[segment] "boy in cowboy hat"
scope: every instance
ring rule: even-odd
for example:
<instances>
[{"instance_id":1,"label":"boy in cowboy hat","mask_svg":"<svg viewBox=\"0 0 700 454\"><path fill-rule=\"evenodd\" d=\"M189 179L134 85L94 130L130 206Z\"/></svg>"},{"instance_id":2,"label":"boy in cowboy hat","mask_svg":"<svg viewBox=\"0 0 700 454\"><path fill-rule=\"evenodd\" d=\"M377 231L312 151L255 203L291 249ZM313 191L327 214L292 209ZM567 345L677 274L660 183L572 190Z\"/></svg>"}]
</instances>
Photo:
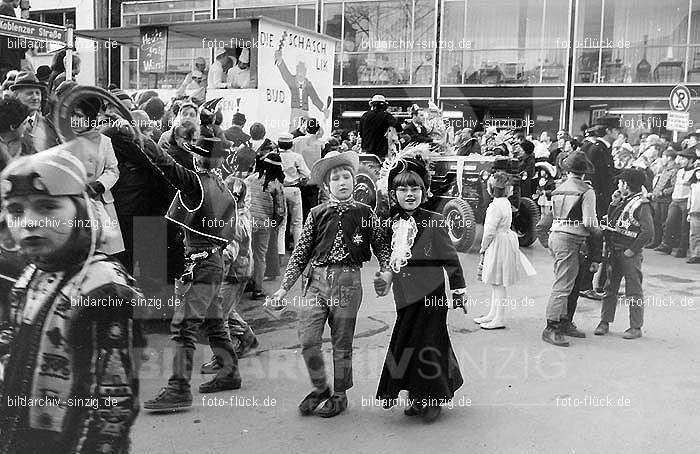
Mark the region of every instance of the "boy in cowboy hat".
<instances>
[{"instance_id":1,"label":"boy in cowboy hat","mask_svg":"<svg viewBox=\"0 0 700 454\"><path fill-rule=\"evenodd\" d=\"M603 335L608 333L609 325L614 319L621 279L625 278L625 304L629 305L630 328L626 330L623 339L633 339L641 337L644 311L642 281L642 248L654 237L654 228L650 203L641 190L646 178L644 172L638 169L625 169L618 178L618 190L621 196L619 200L615 197L608 210L607 221L604 227L606 246L609 254L607 272L607 276L601 310L601 321L593 334Z\"/></svg>"},{"instance_id":2,"label":"boy in cowboy hat","mask_svg":"<svg viewBox=\"0 0 700 454\"><path fill-rule=\"evenodd\" d=\"M347 408L346 391L352 387L352 346L356 320L362 297L360 274L361 265L371 258L370 246L380 263L382 280L391 283L391 273L388 269L390 251L380 221L370 207L353 199L353 190L360 157L355 153L341 153L333 151L315 163L311 171L312 181L324 186L330 195L330 200L311 209L299 241L290 259L281 287L272 297L272 303L276 305L283 299L307 266L311 265L303 285L304 295L299 312L299 332L303 355L314 389L300 403L299 408L302 415L316 414L322 417L334 417ZM321 349L323 330L327 320L331 328L334 364L334 393L328 385Z\"/></svg>"},{"instance_id":3,"label":"boy in cowboy hat","mask_svg":"<svg viewBox=\"0 0 700 454\"><path fill-rule=\"evenodd\" d=\"M548 242L550 251L554 258L554 283L546 311L547 325L541 336L544 341L556 346L569 347L569 342L562 335L583 337L572 322L573 312L568 306L570 295L574 289L580 269L579 254L589 237L599 235L600 230L596 216L596 196L592 187L582 179L584 175L595 171L594 167L583 151L576 151L562 161L562 169L569 174L564 183L552 192L552 203L553 221ZM590 270L597 269L597 262L595 261Z\"/></svg>"},{"instance_id":4,"label":"boy in cowboy hat","mask_svg":"<svg viewBox=\"0 0 700 454\"><path fill-rule=\"evenodd\" d=\"M176 305L171 327L172 338L174 343L173 371L167 385L152 399L144 403L144 408L152 410L168 410L192 406L190 384L197 333L200 327L205 330L211 347L221 367L214 378L198 387L201 394L241 388L241 383L236 352L224 325L221 301L218 297L224 276L223 251L235 235L237 226L236 203L234 196L221 179L217 169L228 152L225 142L217 138L201 138L197 146L186 144L186 148L193 155L194 170L190 170L176 163L173 158L159 147L141 149L149 161L178 190L165 217L183 228L185 251L185 273L176 281L175 290L181 304Z\"/></svg>"}]
</instances>

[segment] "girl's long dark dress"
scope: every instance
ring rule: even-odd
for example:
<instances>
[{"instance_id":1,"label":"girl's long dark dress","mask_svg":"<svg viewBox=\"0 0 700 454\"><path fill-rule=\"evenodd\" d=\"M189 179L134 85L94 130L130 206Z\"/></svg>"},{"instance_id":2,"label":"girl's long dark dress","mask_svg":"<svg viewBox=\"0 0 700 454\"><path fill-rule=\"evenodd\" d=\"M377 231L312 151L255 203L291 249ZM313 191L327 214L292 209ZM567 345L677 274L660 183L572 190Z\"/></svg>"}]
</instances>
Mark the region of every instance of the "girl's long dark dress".
<instances>
[{"instance_id":1,"label":"girl's long dark dress","mask_svg":"<svg viewBox=\"0 0 700 454\"><path fill-rule=\"evenodd\" d=\"M447 271L451 289L464 288L465 284L459 259L448 235L442 215L419 208L413 215L419 229L412 248L412 256L405 267L393 275L393 288L397 312L397 317L377 392L377 399L388 400L396 399L401 390L407 390L411 399L433 399L433 406L453 397L455 391L461 387L463 380L447 329L448 300L446 296L443 269ZM400 218L398 214L392 218L392 224Z\"/></svg>"}]
</instances>

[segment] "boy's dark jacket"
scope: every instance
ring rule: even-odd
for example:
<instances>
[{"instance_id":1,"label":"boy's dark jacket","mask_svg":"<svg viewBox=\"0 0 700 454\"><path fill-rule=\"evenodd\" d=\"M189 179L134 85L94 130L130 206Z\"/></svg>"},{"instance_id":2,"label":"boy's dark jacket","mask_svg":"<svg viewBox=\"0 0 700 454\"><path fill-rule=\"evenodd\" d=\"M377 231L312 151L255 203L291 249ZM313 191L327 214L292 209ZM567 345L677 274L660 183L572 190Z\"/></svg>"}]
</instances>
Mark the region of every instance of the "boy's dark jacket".
<instances>
[{"instance_id":1,"label":"boy's dark jacket","mask_svg":"<svg viewBox=\"0 0 700 454\"><path fill-rule=\"evenodd\" d=\"M370 247L372 235L371 215L372 211L368 205L360 202L355 202L357 206L350 215L342 216L341 218L343 237L343 241L349 253L349 262L356 265L361 265L371 259L371 251ZM326 202L311 209L310 214L313 218L315 227L314 236L319 242L312 251L311 263L325 263L329 261L329 257L339 226L338 218L340 217L337 210L332 203Z\"/></svg>"},{"instance_id":2,"label":"boy's dark jacket","mask_svg":"<svg viewBox=\"0 0 700 454\"><path fill-rule=\"evenodd\" d=\"M446 307L444 269L447 273L451 290L465 288L465 282L459 258L448 234L444 217L440 214L420 208L412 214L418 228L411 251L412 255L407 264L397 273L393 273L393 291L397 311L415 303L422 303L426 297L433 299L432 304ZM390 226L400 218L400 214L392 216L386 237L390 241L393 232Z\"/></svg>"}]
</instances>

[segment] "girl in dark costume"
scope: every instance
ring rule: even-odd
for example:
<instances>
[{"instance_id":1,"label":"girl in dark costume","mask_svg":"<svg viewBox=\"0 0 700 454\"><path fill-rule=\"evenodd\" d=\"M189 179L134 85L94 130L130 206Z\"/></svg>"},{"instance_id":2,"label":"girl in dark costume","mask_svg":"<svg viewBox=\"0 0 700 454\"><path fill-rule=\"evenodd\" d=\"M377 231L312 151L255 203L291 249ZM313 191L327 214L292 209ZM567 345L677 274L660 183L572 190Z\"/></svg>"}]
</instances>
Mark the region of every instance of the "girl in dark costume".
<instances>
[{"instance_id":1,"label":"girl in dark costume","mask_svg":"<svg viewBox=\"0 0 700 454\"><path fill-rule=\"evenodd\" d=\"M408 390L412 405L403 412L410 417L420 415L428 422L435 420L441 412L441 406L448 403L464 382L450 341L446 323L448 307L443 270L447 271L454 307L463 307L465 284L459 259L448 235L442 215L420 208L429 187L429 176L424 162L419 157L398 159L388 174L388 186L392 200L397 204L389 221L392 251L390 264L393 272L394 297L397 310L397 320L394 328L376 397L383 401L385 408L393 407L401 390ZM374 284L380 295L389 291L379 278Z\"/></svg>"}]
</instances>

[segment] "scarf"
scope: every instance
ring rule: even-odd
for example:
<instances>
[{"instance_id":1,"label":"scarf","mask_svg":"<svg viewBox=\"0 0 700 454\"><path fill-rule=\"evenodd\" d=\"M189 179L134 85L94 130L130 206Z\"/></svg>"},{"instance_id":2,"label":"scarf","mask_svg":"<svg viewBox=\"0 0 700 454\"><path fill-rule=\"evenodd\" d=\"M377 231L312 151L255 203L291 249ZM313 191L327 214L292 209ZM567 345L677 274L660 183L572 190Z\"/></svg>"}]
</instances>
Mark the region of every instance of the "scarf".
<instances>
[{"instance_id":1,"label":"scarf","mask_svg":"<svg viewBox=\"0 0 700 454\"><path fill-rule=\"evenodd\" d=\"M391 255L389 263L392 270L397 273L405 266L407 265L408 261L412 256L411 250L416 236L418 232L418 228L414 217L401 210L398 219L392 224Z\"/></svg>"},{"instance_id":2,"label":"scarf","mask_svg":"<svg viewBox=\"0 0 700 454\"><path fill-rule=\"evenodd\" d=\"M336 208L336 209L340 215L352 209L357 207L357 203L352 195L348 199L342 200L337 199L334 195L329 193L330 200L328 202L329 206Z\"/></svg>"}]
</instances>

